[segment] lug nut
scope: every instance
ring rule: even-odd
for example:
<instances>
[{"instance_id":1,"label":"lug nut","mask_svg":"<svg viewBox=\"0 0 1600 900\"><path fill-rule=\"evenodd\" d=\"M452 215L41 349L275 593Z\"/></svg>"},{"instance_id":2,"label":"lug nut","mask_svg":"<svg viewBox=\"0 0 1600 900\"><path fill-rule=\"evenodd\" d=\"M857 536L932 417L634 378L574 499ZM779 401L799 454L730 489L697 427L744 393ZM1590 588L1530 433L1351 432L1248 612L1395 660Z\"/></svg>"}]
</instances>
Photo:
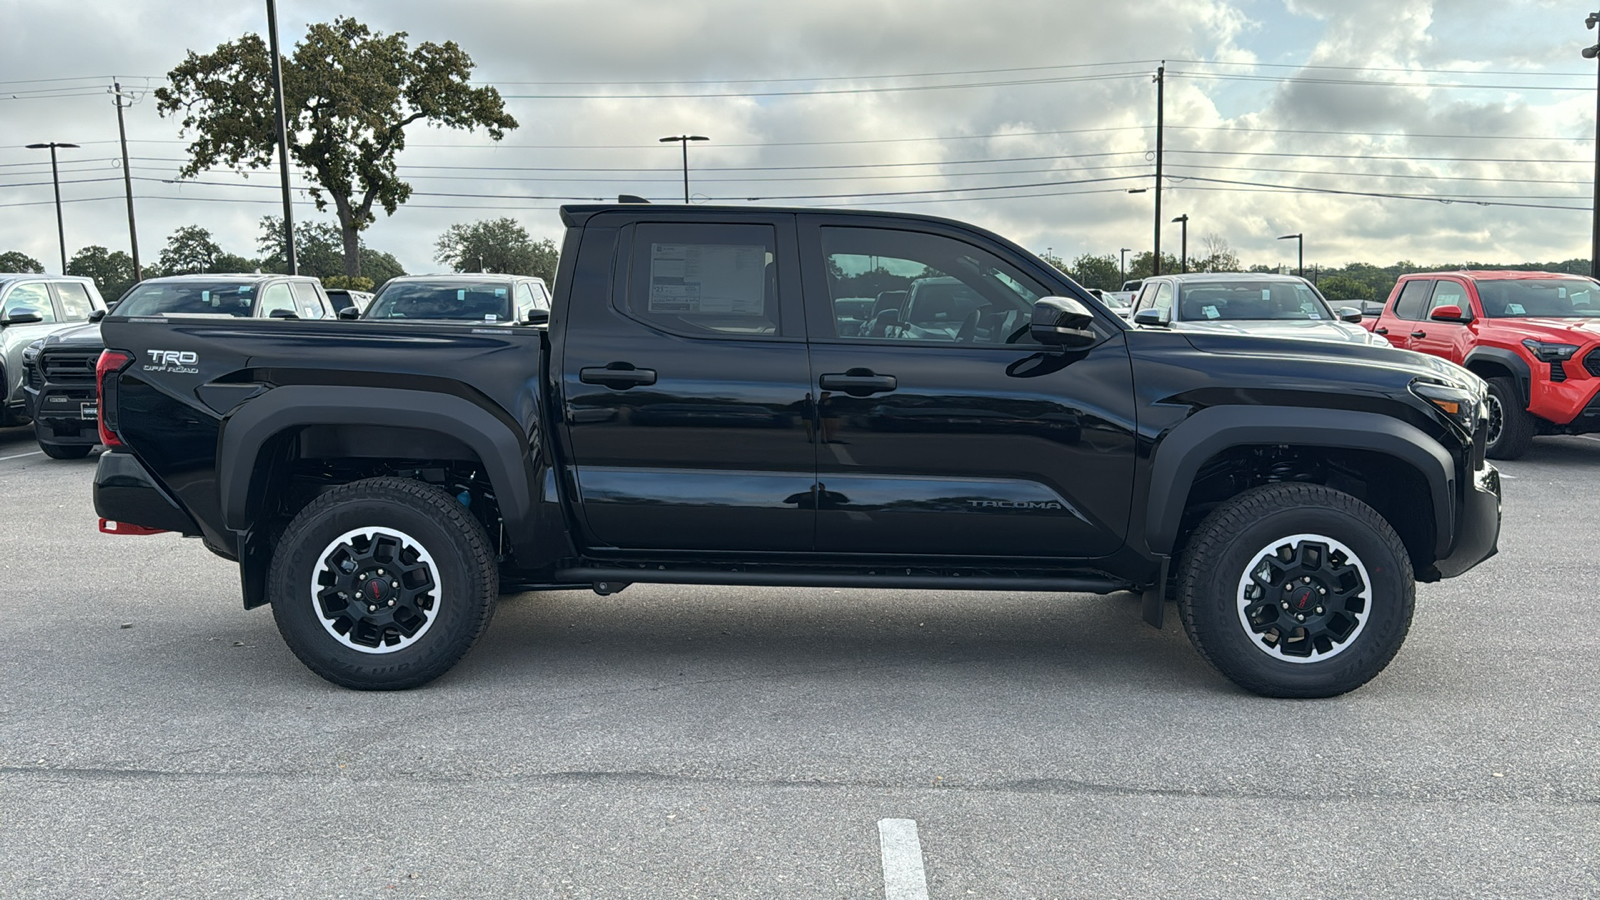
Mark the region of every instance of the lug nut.
<instances>
[{"instance_id":1,"label":"lug nut","mask_svg":"<svg viewBox=\"0 0 1600 900\"><path fill-rule=\"evenodd\" d=\"M1304 614L1299 614L1295 616L1297 621L1304 622L1306 618Z\"/></svg>"},{"instance_id":2,"label":"lug nut","mask_svg":"<svg viewBox=\"0 0 1600 900\"><path fill-rule=\"evenodd\" d=\"M363 599L363 596L361 592L356 592L355 595L356 599Z\"/></svg>"},{"instance_id":3,"label":"lug nut","mask_svg":"<svg viewBox=\"0 0 1600 900\"><path fill-rule=\"evenodd\" d=\"M395 589L399 589L399 585L397 581L395 582L391 582L391 587Z\"/></svg>"},{"instance_id":4,"label":"lug nut","mask_svg":"<svg viewBox=\"0 0 1600 900\"><path fill-rule=\"evenodd\" d=\"M1286 610L1289 609L1290 605L1287 601L1281 603L1281 607Z\"/></svg>"},{"instance_id":5,"label":"lug nut","mask_svg":"<svg viewBox=\"0 0 1600 900\"><path fill-rule=\"evenodd\" d=\"M375 613L378 608L374 605L369 605L368 608L370 613Z\"/></svg>"},{"instance_id":6,"label":"lug nut","mask_svg":"<svg viewBox=\"0 0 1600 900\"><path fill-rule=\"evenodd\" d=\"M1324 608L1321 606L1315 607L1315 611L1317 614L1321 614L1324 612Z\"/></svg>"},{"instance_id":7,"label":"lug nut","mask_svg":"<svg viewBox=\"0 0 1600 900\"><path fill-rule=\"evenodd\" d=\"M377 575L381 576L385 574L384 570L380 568L380 569L377 570Z\"/></svg>"},{"instance_id":8,"label":"lug nut","mask_svg":"<svg viewBox=\"0 0 1600 900\"><path fill-rule=\"evenodd\" d=\"M396 602L394 599L390 599L387 604L387 605L391 607L395 606ZM1320 608L1318 611L1320 612Z\"/></svg>"},{"instance_id":9,"label":"lug nut","mask_svg":"<svg viewBox=\"0 0 1600 900\"><path fill-rule=\"evenodd\" d=\"M1311 580L1308 576L1303 576L1301 580L1304 584L1305 583L1309 584Z\"/></svg>"}]
</instances>

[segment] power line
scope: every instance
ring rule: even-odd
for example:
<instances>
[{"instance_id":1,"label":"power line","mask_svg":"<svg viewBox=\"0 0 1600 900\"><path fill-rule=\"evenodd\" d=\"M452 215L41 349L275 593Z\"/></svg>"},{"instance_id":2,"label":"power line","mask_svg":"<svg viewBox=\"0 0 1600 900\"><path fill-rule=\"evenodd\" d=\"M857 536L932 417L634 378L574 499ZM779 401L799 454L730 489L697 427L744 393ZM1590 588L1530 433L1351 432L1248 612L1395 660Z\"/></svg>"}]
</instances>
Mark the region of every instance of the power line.
<instances>
[{"instance_id":1,"label":"power line","mask_svg":"<svg viewBox=\"0 0 1600 900\"><path fill-rule=\"evenodd\" d=\"M1094 63L1060 64L1055 65L915 73L863 75L793 77L762 79L715 79L648 81L493 81L484 83L494 85L542 85L585 86L708 84L750 84L874 80L897 78L929 78L1077 69L1152 64L1159 61L1154 59Z\"/></svg>"},{"instance_id":2,"label":"power line","mask_svg":"<svg viewBox=\"0 0 1600 900\"><path fill-rule=\"evenodd\" d=\"M798 96L846 95L1020 86L1122 80L1148 77L1148 72L1132 72L1050 78L929 85L918 85L786 91L763 91L684 93L588 94L502 94L503 99L566 100L689 99L744 98Z\"/></svg>"},{"instance_id":3,"label":"power line","mask_svg":"<svg viewBox=\"0 0 1600 900\"><path fill-rule=\"evenodd\" d=\"M1383 81L1348 79L1262 76L1237 74L1191 72L1179 70L1167 73L1174 76L1202 79L1276 83L1283 84L1310 84L1379 87L1416 87L1442 89L1460 89L1491 90L1585 92L1594 90L1589 86L1527 85L1483 84L1456 82L1403 81Z\"/></svg>"}]
</instances>

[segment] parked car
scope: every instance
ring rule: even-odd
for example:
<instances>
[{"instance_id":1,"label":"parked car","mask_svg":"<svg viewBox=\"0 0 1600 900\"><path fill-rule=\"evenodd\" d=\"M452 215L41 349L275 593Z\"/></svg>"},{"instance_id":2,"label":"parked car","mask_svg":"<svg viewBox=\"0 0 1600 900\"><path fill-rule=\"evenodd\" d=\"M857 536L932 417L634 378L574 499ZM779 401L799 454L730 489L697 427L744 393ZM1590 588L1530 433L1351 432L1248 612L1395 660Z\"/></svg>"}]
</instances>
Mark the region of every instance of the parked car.
<instances>
[{"instance_id":1,"label":"parked car","mask_svg":"<svg viewBox=\"0 0 1600 900\"><path fill-rule=\"evenodd\" d=\"M1308 281L1297 276L1244 273L1193 273L1145 278L1131 317L1135 325L1191 332L1223 333L1389 347L1389 342L1360 328L1361 311L1350 306L1334 311Z\"/></svg>"},{"instance_id":2,"label":"parked car","mask_svg":"<svg viewBox=\"0 0 1600 900\"><path fill-rule=\"evenodd\" d=\"M449 274L402 276L392 278L384 284L360 317L367 320L448 321L470 321L482 324L515 325L548 320L551 295L541 278L487 273L453 273Z\"/></svg>"},{"instance_id":3,"label":"parked car","mask_svg":"<svg viewBox=\"0 0 1600 900\"><path fill-rule=\"evenodd\" d=\"M1546 272L1464 270L1402 275L1374 329L1396 346L1447 359L1473 371L1489 382L1488 456L1512 460L1528 452L1536 434L1580 434L1600 432L1600 283L1586 277Z\"/></svg>"},{"instance_id":4,"label":"parked car","mask_svg":"<svg viewBox=\"0 0 1600 900\"><path fill-rule=\"evenodd\" d=\"M1358 323L1365 331L1374 332L1378 319L1384 308L1384 301L1362 299L1358 301L1350 301L1362 311L1362 320Z\"/></svg>"},{"instance_id":5,"label":"parked car","mask_svg":"<svg viewBox=\"0 0 1600 900\"><path fill-rule=\"evenodd\" d=\"M118 301L117 314L132 317L202 315L253 318L321 319L335 316L336 312L319 280L308 276L259 274L189 274L148 279L135 285Z\"/></svg>"},{"instance_id":6,"label":"parked car","mask_svg":"<svg viewBox=\"0 0 1600 900\"><path fill-rule=\"evenodd\" d=\"M375 295L370 292L340 288L325 288L325 292L338 313L342 314L348 309L353 309L358 314L366 309Z\"/></svg>"},{"instance_id":7,"label":"parked car","mask_svg":"<svg viewBox=\"0 0 1600 900\"><path fill-rule=\"evenodd\" d=\"M93 312L106 309L106 305L91 278L28 274L0 274L0 426L19 424L28 418L23 352L34 342L52 333L87 321Z\"/></svg>"},{"instance_id":8,"label":"parked car","mask_svg":"<svg viewBox=\"0 0 1600 900\"><path fill-rule=\"evenodd\" d=\"M474 318L272 323L108 315L100 380L103 439L94 503L107 533L183 532L239 565L245 608L269 604L286 643L313 672L348 688L395 689L422 685L454 666L486 627L500 589L584 586L611 595L636 582L942 590L1143 591L1146 620L1160 625L1171 589L1192 642L1219 670L1251 692L1303 698L1344 693L1372 678L1398 651L1412 619L1416 582L1457 576L1496 552L1500 505L1499 473L1482 459L1483 380L1440 359L1352 344L1324 354L1261 353L1263 340L1227 333L1130 327L1071 280L1015 244L975 227L932 217L872 212L622 204L563 208L567 230L553 318L546 324L499 329ZM883 269L885 286L908 283L899 329L862 329L859 279L844 274Z\"/></svg>"},{"instance_id":9,"label":"parked car","mask_svg":"<svg viewBox=\"0 0 1600 900\"><path fill-rule=\"evenodd\" d=\"M1109 300L1117 302L1126 307L1131 307L1138 294L1143 283L1142 279L1124 280L1119 291L1107 292L1106 296Z\"/></svg>"},{"instance_id":10,"label":"parked car","mask_svg":"<svg viewBox=\"0 0 1600 900\"><path fill-rule=\"evenodd\" d=\"M38 446L47 456L57 459L79 459L87 456L98 442L98 401L94 380L96 364L103 347L98 323L86 323L56 332L32 344L25 356L25 392Z\"/></svg>"}]
</instances>

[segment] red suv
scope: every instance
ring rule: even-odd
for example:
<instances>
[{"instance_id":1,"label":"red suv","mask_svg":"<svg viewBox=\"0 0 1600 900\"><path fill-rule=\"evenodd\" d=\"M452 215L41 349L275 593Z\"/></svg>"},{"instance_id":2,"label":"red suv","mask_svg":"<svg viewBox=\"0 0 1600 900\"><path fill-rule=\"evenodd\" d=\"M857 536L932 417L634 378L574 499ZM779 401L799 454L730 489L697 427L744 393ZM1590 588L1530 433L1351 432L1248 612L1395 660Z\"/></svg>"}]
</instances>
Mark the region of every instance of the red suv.
<instances>
[{"instance_id":1,"label":"red suv","mask_svg":"<svg viewBox=\"0 0 1600 900\"><path fill-rule=\"evenodd\" d=\"M1467 271L1409 274L1400 278L1373 329L1397 347L1435 355L1464 366L1489 381L1488 456L1513 460L1527 452L1535 434L1575 434L1600 431L1600 283L1586 277L1546 272Z\"/></svg>"}]
</instances>

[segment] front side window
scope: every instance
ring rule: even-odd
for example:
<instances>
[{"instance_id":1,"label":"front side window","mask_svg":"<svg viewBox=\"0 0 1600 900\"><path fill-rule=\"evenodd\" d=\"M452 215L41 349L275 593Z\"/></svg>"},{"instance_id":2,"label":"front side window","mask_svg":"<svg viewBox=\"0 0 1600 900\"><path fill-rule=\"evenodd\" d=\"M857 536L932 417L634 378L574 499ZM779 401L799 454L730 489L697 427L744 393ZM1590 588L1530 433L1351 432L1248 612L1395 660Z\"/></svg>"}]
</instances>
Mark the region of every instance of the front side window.
<instances>
[{"instance_id":1,"label":"front side window","mask_svg":"<svg viewBox=\"0 0 1600 900\"><path fill-rule=\"evenodd\" d=\"M1310 285L1301 282L1240 280L1208 282L1184 286L1179 299L1181 319L1192 322L1256 320L1331 320L1335 317Z\"/></svg>"},{"instance_id":2,"label":"front side window","mask_svg":"<svg viewBox=\"0 0 1600 900\"><path fill-rule=\"evenodd\" d=\"M63 312L67 320L85 321L94 309L94 305L87 290L83 284L75 282L58 282L56 286L58 295L61 301Z\"/></svg>"},{"instance_id":3,"label":"front side window","mask_svg":"<svg viewBox=\"0 0 1600 900\"><path fill-rule=\"evenodd\" d=\"M495 279L473 280L452 279L435 281L389 281L378 293L367 310L365 318L402 320L411 319L456 320L483 322L513 321L513 311L510 281Z\"/></svg>"},{"instance_id":4,"label":"front side window","mask_svg":"<svg viewBox=\"0 0 1600 900\"><path fill-rule=\"evenodd\" d=\"M515 292L518 322L524 320L530 310L535 308L535 300L529 284L525 282L518 282L515 288Z\"/></svg>"},{"instance_id":5,"label":"front side window","mask_svg":"<svg viewBox=\"0 0 1600 900\"><path fill-rule=\"evenodd\" d=\"M257 286L253 283L191 281L175 282L147 282L135 286L118 306L117 313L123 316L202 315L226 315L246 317L251 316L255 303Z\"/></svg>"},{"instance_id":6,"label":"front side window","mask_svg":"<svg viewBox=\"0 0 1600 900\"><path fill-rule=\"evenodd\" d=\"M300 318L313 319L321 319L324 315L324 308L315 286L307 282L291 282L290 286L298 306L296 313Z\"/></svg>"},{"instance_id":7,"label":"front side window","mask_svg":"<svg viewBox=\"0 0 1600 900\"><path fill-rule=\"evenodd\" d=\"M987 251L951 238L917 232L838 226L821 228L832 310L833 338L999 345L1032 341L1028 334L1033 302L1049 293L1044 286Z\"/></svg>"},{"instance_id":8,"label":"front side window","mask_svg":"<svg viewBox=\"0 0 1600 900\"><path fill-rule=\"evenodd\" d=\"M1586 278L1557 279L1487 280L1478 282L1478 291L1485 315L1494 318L1538 317L1578 318L1600 317L1600 286Z\"/></svg>"},{"instance_id":9,"label":"front side window","mask_svg":"<svg viewBox=\"0 0 1600 900\"><path fill-rule=\"evenodd\" d=\"M1174 303L1174 288L1169 282L1160 282L1155 286L1151 303L1151 308L1171 313Z\"/></svg>"},{"instance_id":10,"label":"front side window","mask_svg":"<svg viewBox=\"0 0 1600 900\"><path fill-rule=\"evenodd\" d=\"M30 313L38 315L42 323L55 323L57 319L47 286L42 283L25 283L16 286L6 298L0 317L8 318L17 314Z\"/></svg>"},{"instance_id":11,"label":"front side window","mask_svg":"<svg viewBox=\"0 0 1600 900\"><path fill-rule=\"evenodd\" d=\"M780 334L775 229L766 225L705 225L646 223L635 228L626 307L633 317L667 331L688 336L769 337Z\"/></svg>"}]
</instances>

